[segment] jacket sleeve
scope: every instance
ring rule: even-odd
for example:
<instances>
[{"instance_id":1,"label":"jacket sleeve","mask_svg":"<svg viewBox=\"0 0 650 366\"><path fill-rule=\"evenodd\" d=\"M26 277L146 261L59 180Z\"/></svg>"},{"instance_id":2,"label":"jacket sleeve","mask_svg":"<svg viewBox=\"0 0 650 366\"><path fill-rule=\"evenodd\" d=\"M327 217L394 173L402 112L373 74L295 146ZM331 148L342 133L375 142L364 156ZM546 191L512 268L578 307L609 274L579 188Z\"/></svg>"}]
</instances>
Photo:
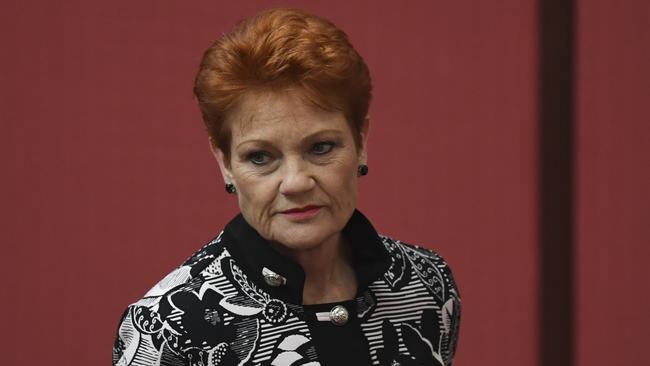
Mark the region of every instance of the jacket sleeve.
<instances>
[{"instance_id":1,"label":"jacket sleeve","mask_svg":"<svg viewBox=\"0 0 650 366\"><path fill-rule=\"evenodd\" d=\"M448 299L443 309L443 325L448 331L448 353L445 362L448 365L452 365L456 351L459 335L461 315L461 302L459 290L454 280L450 269L446 262L441 258L444 265L443 272L448 281L448 292L447 290Z\"/></svg>"},{"instance_id":2,"label":"jacket sleeve","mask_svg":"<svg viewBox=\"0 0 650 366\"><path fill-rule=\"evenodd\" d=\"M446 366L452 365L456 350L458 341L461 315L461 303L460 294L450 268L445 259L432 250L420 247L413 248L428 260L419 264L420 268L427 268L426 272L438 273L439 279L442 285L439 289L439 294L441 303L440 316L427 314L427 318L432 320L424 323L435 325L430 327L427 333L433 336L433 344L439 345L437 350L433 350L439 354L439 361Z\"/></svg>"},{"instance_id":3,"label":"jacket sleeve","mask_svg":"<svg viewBox=\"0 0 650 366\"><path fill-rule=\"evenodd\" d=\"M189 365L191 359L193 364L207 363L207 359L196 361L206 355L201 346L189 343L188 330L170 315L177 306L185 313L203 315L204 308L200 307L201 303L195 292L197 283L202 283L199 275L225 247L218 244L221 234L162 279L137 302L127 307L120 320L112 353L112 362L114 366L182 366ZM170 303L170 299L175 296L174 307ZM188 318L191 325L193 320Z\"/></svg>"},{"instance_id":4,"label":"jacket sleeve","mask_svg":"<svg viewBox=\"0 0 650 366\"><path fill-rule=\"evenodd\" d=\"M120 330L125 319L129 311L128 307L124 312L120 320L118 327L116 336L112 350L112 365L117 365L123 357L126 344L124 340L125 336L120 334Z\"/></svg>"},{"instance_id":5,"label":"jacket sleeve","mask_svg":"<svg viewBox=\"0 0 650 366\"><path fill-rule=\"evenodd\" d=\"M114 366L138 365L143 366L179 366L187 364L183 356L171 350L169 342L173 342L176 338L163 328L162 323L148 307L133 305L129 306L124 312L119 324L113 348L112 362Z\"/></svg>"}]
</instances>

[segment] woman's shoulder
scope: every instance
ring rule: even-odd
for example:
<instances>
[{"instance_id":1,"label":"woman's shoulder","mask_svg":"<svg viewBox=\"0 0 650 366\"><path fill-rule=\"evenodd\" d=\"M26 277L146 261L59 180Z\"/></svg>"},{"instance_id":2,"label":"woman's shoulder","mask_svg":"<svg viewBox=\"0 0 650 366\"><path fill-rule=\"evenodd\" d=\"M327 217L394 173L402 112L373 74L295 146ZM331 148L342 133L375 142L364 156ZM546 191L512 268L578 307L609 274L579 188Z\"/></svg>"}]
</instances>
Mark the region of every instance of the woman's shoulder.
<instances>
[{"instance_id":1,"label":"woman's shoulder","mask_svg":"<svg viewBox=\"0 0 650 366\"><path fill-rule=\"evenodd\" d=\"M392 287L399 287L404 286L414 279L420 281L425 286L445 299L453 297L456 302L460 302L460 295L450 267L446 260L436 251L422 246L401 241L388 236L380 235L382 242L390 255L391 263L387 272L385 273L384 278Z\"/></svg>"},{"instance_id":2,"label":"woman's shoulder","mask_svg":"<svg viewBox=\"0 0 650 366\"><path fill-rule=\"evenodd\" d=\"M461 311L460 293L452 275L449 265L437 251L417 245L403 242L387 236L379 236L390 255L391 263L388 270L376 287L377 304L398 308L403 312L413 311L417 314L421 312L420 326L421 334L429 337L425 344L438 346L434 353L438 355L441 364L447 364L454 356L459 330ZM395 298L401 298L395 293L402 294L406 297L418 299L405 301L401 303L393 303ZM406 329L415 329L407 326L401 328L403 333ZM412 338L411 342L417 343L416 338ZM423 311L430 305L434 307Z\"/></svg>"},{"instance_id":3,"label":"woman's shoulder","mask_svg":"<svg viewBox=\"0 0 650 366\"><path fill-rule=\"evenodd\" d=\"M421 246L417 244L408 243L391 237L379 234L381 240L391 256L400 260L403 256L412 261L422 262L424 264L432 264L439 268L444 268L449 269L449 266L444 258L435 250Z\"/></svg>"},{"instance_id":4,"label":"woman's shoulder","mask_svg":"<svg viewBox=\"0 0 650 366\"><path fill-rule=\"evenodd\" d=\"M132 305L136 305L143 303L150 306L152 301L172 292L187 291L191 291L196 289L198 279L201 278L200 274L207 270L209 270L215 259L222 255L225 250L222 240L222 232L219 235L209 241L196 251L181 264L170 272L159 281L139 300Z\"/></svg>"},{"instance_id":5,"label":"woman's shoulder","mask_svg":"<svg viewBox=\"0 0 650 366\"><path fill-rule=\"evenodd\" d=\"M117 365L127 364L136 358L145 356L158 357L163 353L179 362L183 362L180 350L203 340L202 336L207 333L205 329L193 329L194 323L192 316L180 316L184 314L199 314L216 328L221 320L216 318L203 305L204 300L212 301L217 294L203 289L208 273L218 272L219 257L228 255L220 234L202 247L150 289L143 297L128 306L124 312L118 326L117 335L113 350L113 363ZM139 342L142 337L147 338L147 342ZM188 333L193 333L195 338L189 338Z\"/></svg>"}]
</instances>

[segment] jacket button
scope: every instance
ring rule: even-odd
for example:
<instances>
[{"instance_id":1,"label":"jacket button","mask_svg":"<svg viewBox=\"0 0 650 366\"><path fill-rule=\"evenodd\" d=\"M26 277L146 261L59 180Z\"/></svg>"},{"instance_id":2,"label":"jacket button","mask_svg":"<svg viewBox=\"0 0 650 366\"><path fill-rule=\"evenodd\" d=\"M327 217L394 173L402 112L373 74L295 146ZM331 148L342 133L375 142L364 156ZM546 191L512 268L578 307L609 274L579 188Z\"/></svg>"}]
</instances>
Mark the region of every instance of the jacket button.
<instances>
[{"instance_id":1,"label":"jacket button","mask_svg":"<svg viewBox=\"0 0 650 366\"><path fill-rule=\"evenodd\" d=\"M349 318L349 316L348 312L346 308L340 305L338 305L331 309L330 314L330 319L334 324L338 325L342 325L346 324Z\"/></svg>"},{"instance_id":2,"label":"jacket button","mask_svg":"<svg viewBox=\"0 0 650 366\"><path fill-rule=\"evenodd\" d=\"M270 286L274 287L278 287L286 283L286 278L276 273L265 267L264 267L262 271L262 274L266 283Z\"/></svg>"}]
</instances>

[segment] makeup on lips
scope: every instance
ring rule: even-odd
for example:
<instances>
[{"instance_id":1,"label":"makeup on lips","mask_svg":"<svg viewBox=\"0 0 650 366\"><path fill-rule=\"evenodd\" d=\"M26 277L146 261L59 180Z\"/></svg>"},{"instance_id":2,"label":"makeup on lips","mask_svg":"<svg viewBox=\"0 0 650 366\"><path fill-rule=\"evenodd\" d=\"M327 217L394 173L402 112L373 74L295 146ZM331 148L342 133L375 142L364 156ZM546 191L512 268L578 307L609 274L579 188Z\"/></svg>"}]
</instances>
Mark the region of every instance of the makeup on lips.
<instances>
[{"instance_id":1,"label":"makeup on lips","mask_svg":"<svg viewBox=\"0 0 650 366\"><path fill-rule=\"evenodd\" d=\"M301 208L294 208L280 212L292 219L302 220L311 218L315 216L320 210L322 206L313 205L309 205Z\"/></svg>"}]
</instances>

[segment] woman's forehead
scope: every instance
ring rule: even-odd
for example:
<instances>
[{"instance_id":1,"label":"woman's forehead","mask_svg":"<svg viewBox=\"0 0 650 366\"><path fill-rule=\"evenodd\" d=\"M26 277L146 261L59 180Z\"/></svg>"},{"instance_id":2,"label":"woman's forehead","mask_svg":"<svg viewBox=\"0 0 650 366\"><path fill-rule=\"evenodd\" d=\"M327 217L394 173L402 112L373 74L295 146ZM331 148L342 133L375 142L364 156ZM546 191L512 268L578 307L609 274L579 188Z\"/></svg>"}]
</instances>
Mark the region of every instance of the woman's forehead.
<instances>
[{"instance_id":1,"label":"woman's forehead","mask_svg":"<svg viewBox=\"0 0 650 366\"><path fill-rule=\"evenodd\" d=\"M283 135L288 138L314 134L322 130L337 130L344 132L349 129L342 111L328 111L313 105L300 96L292 92L286 93L259 93L245 96L238 106L231 114L228 119L233 139L251 139Z\"/></svg>"}]
</instances>

